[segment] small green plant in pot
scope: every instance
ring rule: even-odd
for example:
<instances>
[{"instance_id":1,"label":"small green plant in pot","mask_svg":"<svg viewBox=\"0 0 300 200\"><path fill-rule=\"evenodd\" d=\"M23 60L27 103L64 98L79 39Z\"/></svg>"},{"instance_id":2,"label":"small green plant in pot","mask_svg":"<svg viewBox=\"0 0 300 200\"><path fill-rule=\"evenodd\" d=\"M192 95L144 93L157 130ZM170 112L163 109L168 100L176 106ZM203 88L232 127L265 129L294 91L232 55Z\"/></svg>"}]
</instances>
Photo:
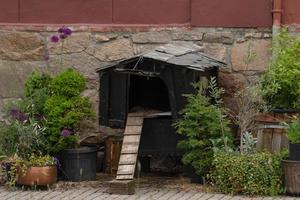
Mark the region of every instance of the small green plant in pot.
<instances>
[{"instance_id":1,"label":"small green plant in pot","mask_svg":"<svg viewBox=\"0 0 300 200\"><path fill-rule=\"evenodd\" d=\"M289 154L290 152L289 160L291 160L300 161L300 119L299 119L296 117L294 117L292 121L289 123L284 123L286 126L286 135L289 141Z\"/></svg>"},{"instance_id":2,"label":"small green plant in pot","mask_svg":"<svg viewBox=\"0 0 300 200\"><path fill-rule=\"evenodd\" d=\"M79 138L78 133L80 130L80 123L84 120L93 118L95 114L92 110L90 101L87 98L80 95L85 88L85 78L78 72L72 69L67 69L59 74L51 80L50 85L51 96L46 100L44 109L47 121L46 125L48 129L47 137L49 140L49 152L53 155L60 154L62 175L64 179L72 181L95 180L96 176L96 152L96 148L88 147L79 147ZM86 161L88 158L90 165L86 165Z\"/></svg>"}]
</instances>

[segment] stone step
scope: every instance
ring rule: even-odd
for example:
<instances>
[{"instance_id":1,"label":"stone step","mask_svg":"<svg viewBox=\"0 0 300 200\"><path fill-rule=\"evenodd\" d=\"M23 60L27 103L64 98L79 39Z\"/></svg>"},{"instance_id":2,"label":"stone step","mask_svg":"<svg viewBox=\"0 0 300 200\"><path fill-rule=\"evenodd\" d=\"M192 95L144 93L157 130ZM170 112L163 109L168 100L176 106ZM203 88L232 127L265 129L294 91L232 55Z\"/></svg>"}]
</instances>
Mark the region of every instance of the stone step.
<instances>
[{"instance_id":1,"label":"stone step","mask_svg":"<svg viewBox=\"0 0 300 200\"><path fill-rule=\"evenodd\" d=\"M109 188L108 193L112 194L127 195L131 195L135 193L135 184L133 180L114 180L109 182Z\"/></svg>"}]
</instances>

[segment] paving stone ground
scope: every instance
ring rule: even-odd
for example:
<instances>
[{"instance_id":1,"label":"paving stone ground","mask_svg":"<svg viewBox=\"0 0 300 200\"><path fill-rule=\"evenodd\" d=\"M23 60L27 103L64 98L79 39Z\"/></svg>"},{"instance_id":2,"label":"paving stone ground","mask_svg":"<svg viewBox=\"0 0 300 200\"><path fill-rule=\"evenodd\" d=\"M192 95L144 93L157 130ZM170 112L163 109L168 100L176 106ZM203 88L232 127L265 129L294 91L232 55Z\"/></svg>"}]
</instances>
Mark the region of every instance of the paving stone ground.
<instances>
[{"instance_id":1,"label":"paving stone ground","mask_svg":"<svg viewBox=\"0 0 300 200\"><path fill-rule=\"evenodd\" d=\"M284 196L276 197L258 197L236 196L232 196L221 194L212 193L212 192L200 185L194 184L190 184L188 180L180 178L158 177L144 178L140 179L137 183L136 193L133 195L121 195L107 194L108 186L107 181L111 179L103 176L94 182L78 183L64 182L60 182L49 189L40 190L38 189L34 190L18 189L11 191L4 187L0 187L0 200L237 200L241 199L246 200L289 200L300 199L300 198Z\"/></svg>"},{"instance_id":2,"label":"paving stone ground","mask_svg":"<svg viewBox=\"0 0 300 200\"><path fill-rule=\"evenodd\" d=\"M137 190L135 195L112 195L107 193L106 190L108 188L92 188L74 189L58 191L49 190L45 191L25 191L21 190L13 191L9 191L4 188L0 188L0 199L3 200L237 200L241 199L250 200L250 199L257 200L267 200L272 199L281 200L291 200L298 199L295 197L264 197L253 197L231 196L220 194L207 193L190 190L169 189L163 188L164 189L150 188L142 188Z\"/></svg>"}]
</instances>

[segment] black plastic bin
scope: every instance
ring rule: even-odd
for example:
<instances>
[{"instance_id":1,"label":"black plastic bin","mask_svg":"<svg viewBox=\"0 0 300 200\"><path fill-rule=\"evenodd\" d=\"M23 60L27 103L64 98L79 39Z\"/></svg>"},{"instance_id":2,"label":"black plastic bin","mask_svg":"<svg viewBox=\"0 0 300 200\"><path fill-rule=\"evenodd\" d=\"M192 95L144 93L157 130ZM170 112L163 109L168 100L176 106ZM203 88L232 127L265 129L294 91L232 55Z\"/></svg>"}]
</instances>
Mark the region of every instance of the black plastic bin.
<instances>
[{"instance_id":1,"label":"black plastic bin","mask_svg":"<svg viewBox=\"0 0 300 200\"><path fill-rule=\"evenodd\" d=\"M64 180L77 182L82 181L89 181L96 180L96 175L97 153L97 148L95 147L82 147L80 148L63 150L61 153L61 171L62 179Z\"/></svg>"}]
</instances>

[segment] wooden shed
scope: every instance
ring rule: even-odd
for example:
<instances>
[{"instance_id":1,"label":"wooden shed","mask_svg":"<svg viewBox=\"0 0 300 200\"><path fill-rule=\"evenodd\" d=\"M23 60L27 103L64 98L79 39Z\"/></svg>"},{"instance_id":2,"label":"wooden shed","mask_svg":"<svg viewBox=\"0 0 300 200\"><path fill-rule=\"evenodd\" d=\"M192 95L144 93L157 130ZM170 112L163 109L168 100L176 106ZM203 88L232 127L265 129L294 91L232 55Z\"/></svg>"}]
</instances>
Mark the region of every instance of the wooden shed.
<instances>
[{"instance_id":1,"label":"wooden shed","mask_svg":"<svg viewBox=\"0 0 300 200\"><path fill-rule=\"evenodd\" d=\"M215 59L201 52L201 47L190 43L182 43L178 44L169 44L157 48L147 53L129 58L98 69L100 85L99 96L100 100L99 111L99 125L119 129L125 129L128 114L134 112L145 112L141 133L141 138L139 144L139 156L146 155L180 154L176 147L179 137L172 126L173 122L180 117L179 112L186 105L186 100L183 94L193 93L193 88L191 84L200 80L205 77L217 76L218 68L227 66L224 62Z\"/></svg>"}]
</instances>

